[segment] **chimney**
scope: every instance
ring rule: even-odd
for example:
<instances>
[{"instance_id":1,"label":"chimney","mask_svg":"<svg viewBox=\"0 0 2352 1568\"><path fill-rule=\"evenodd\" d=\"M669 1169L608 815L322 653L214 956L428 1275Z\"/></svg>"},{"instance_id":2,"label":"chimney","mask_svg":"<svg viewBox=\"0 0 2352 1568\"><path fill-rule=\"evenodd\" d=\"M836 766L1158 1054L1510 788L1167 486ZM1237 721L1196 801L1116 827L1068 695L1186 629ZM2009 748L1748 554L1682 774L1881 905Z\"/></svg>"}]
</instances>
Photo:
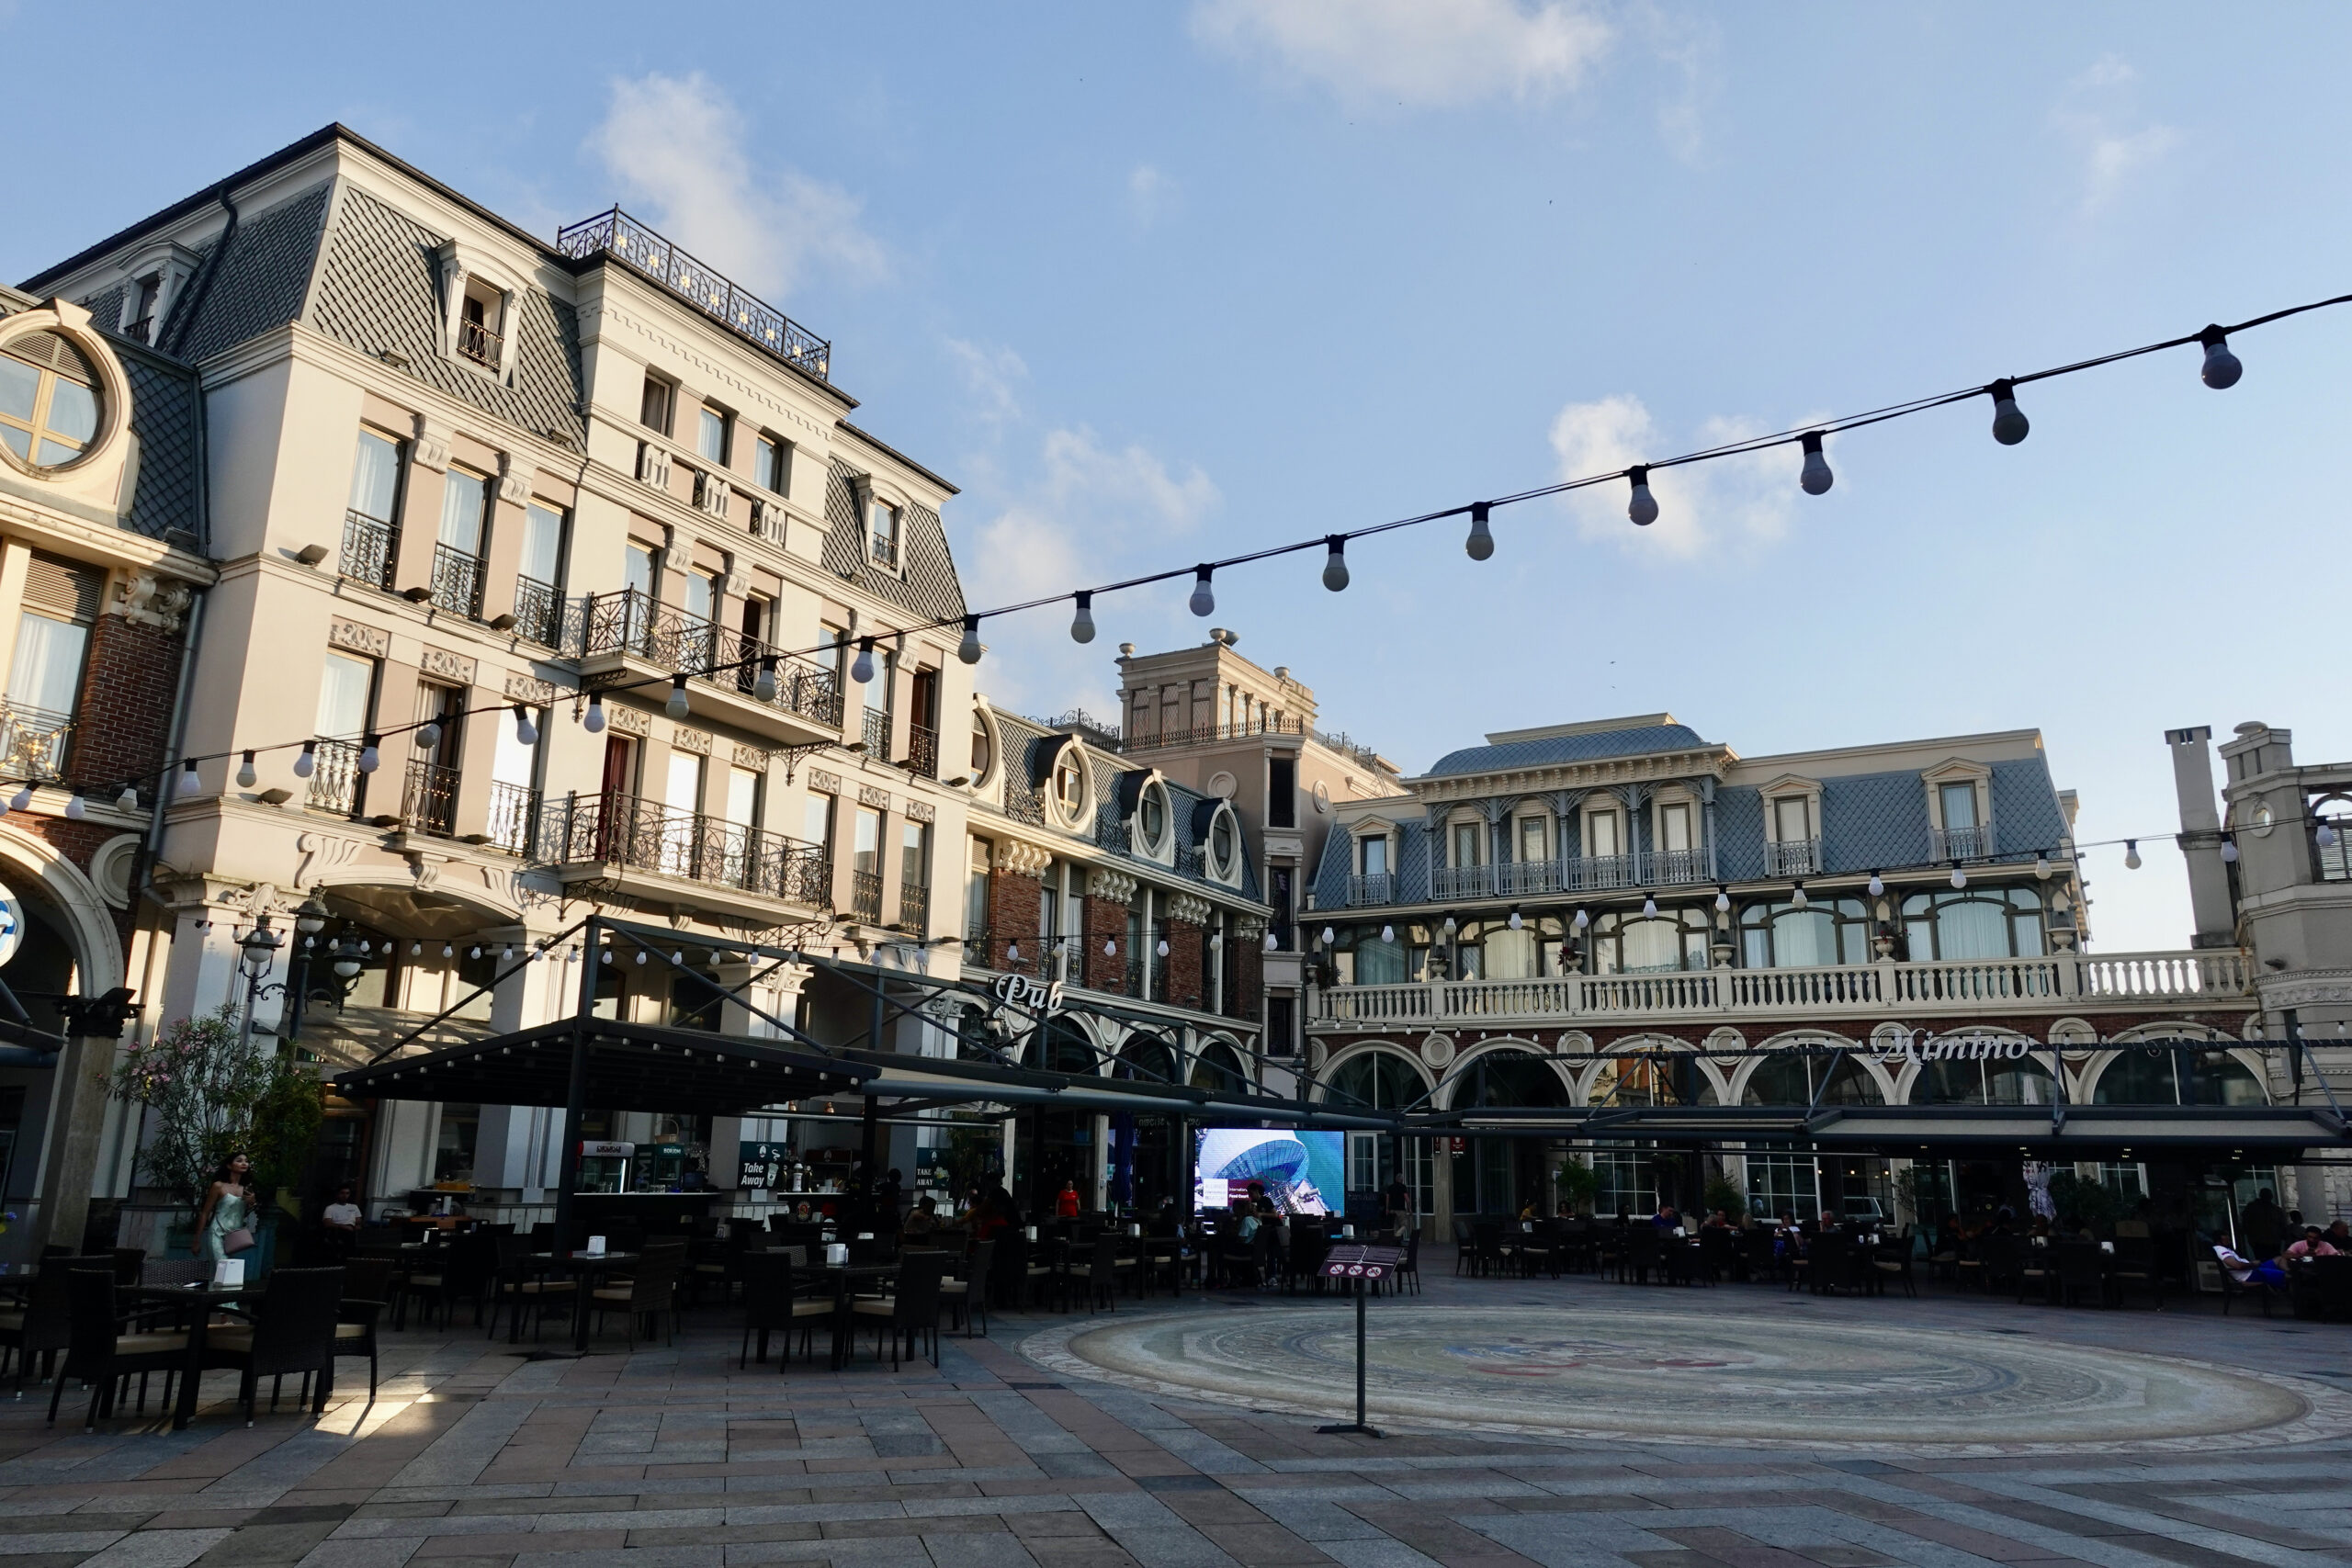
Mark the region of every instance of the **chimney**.
<instances>
[{"instance_id":1,"label":"chimney","mask_svg":"<svg viewBox=\"0 0 2352 1568\"><path fill-rule=\"evenodd\" d=\"M2230 947L2236 943L2234 914L2225 865L2221 855L2221 826L2211 773L2210 726L2167 730L2165 737L2172 753L2181 829L2177 840L2183 853L2188 875L2194 929L2191 946L2198 948Z\"/></svg>"}]
</instances>

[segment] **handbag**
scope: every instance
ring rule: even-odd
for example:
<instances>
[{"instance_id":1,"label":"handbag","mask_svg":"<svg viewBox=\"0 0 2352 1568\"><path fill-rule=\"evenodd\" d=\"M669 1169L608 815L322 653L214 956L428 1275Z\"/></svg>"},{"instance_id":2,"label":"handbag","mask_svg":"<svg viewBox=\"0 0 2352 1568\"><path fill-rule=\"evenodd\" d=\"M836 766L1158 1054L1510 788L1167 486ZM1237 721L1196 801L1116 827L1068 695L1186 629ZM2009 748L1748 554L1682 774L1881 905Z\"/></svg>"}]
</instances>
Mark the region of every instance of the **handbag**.
<instances>
[{"instance_id":1,"label":"handbag","mask_svg":"<svg viewBox=\"0 0 2352 1568\"><path fill-rule=\"evenodd\" d=\"M236 1255L252 1249L255 1245L255 1237L249 1227L238 1227L224 1234L221 1240L222 1250L225 1255Z\"/></svg>"}]
</instances>

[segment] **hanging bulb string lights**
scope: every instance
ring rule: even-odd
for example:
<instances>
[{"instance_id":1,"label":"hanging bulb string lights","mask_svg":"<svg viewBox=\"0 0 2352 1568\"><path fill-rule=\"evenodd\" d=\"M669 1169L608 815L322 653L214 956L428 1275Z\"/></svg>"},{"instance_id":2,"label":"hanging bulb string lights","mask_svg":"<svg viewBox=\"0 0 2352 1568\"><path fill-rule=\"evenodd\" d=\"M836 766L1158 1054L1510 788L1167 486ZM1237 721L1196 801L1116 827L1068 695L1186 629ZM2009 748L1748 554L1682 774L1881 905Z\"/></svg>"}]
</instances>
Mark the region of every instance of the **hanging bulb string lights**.
<instances>
[{"instance_id":1,"label":"hanging bulb string lights","mask_svg":"<svg viewBox=\"0 0 2352 1568\"><path fill-rule=\"evenodd\" d=\"M2211 389L2227 389L2242 378L2243 365L2229 346L2230 339L2249 330L2352 301L2350 293L2279 309L2230 324L2211 323L2185 334L2018 375L1614 469L1243 553L916 624L860 637L861 644L961 626L958 657L969 665L982 659L979 627L985 620L1075 602L1072 637L1085 643L1095 635L1091 603L1101 596L1191 577L1195 584L1190 606L1200 616L1215 613L1212 576L1217 571L1306 551L1326 550L1325 585L1336 592L1347 586L1346 543L1449 518L1468 517L1473 526L1464 548L1475 560L1489 559L1496 546L1487 524L1493 509L1607 484L1631 483L1631 520L1645 527L1660 514L1648 476L1661 469L1743 456L1783 446L1802 446L1801 487L1813 495L1826 492L1834 479L1820 445L1825 437L1985 397L1995 399L1995 438L2008 446L2024 440L2030 425L2015 397L2018 388L2192 344L2202 350L2199 377ZM600 697L608 693L671 685L671 705L680 705L676 689L688 678L715 679L777 657L813 657L831 652L839 644L829 640L799 650L764 650L699 670L606 682L580 693L601 719ZM160 785L162 773L188 764L238 756L238 750L170 759L161 770L96 787L103 798L123 787ZM297 750L307 739L246 750L246 755ZM441 716L445 719L505 708L504 701ZM379 739L420 729L430 720L383 730Z\"/></svg>"}]
</instances>

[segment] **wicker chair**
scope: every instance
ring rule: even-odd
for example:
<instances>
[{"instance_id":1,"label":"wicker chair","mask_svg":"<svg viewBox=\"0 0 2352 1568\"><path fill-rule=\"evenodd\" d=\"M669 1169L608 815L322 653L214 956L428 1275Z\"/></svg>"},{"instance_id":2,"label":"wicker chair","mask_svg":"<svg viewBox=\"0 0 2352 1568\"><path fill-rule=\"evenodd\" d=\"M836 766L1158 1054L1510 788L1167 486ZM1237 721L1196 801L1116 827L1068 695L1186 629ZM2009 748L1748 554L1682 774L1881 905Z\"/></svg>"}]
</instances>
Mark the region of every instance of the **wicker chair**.
<instances>
[{"instance_id":1,"label":"wicker chair","mask_svg":"<svg viewBox=\"0 0 2352 1568\"><path fill-rule=\"evenodd\" d=\"M0 1312L0 1352L14 1354L17 1372L16 1399L22 1400L28 1367L36 1355L43 1359L43 1380L54 1375L57 1353L70 1348L72 1309L68 1269L55 1265L44 1268L33 1280L22 1305Z\"/></svg>"},{"instance_id":2,"label":"wicker chair","mask_svg":"<svg viewBox=\"0 0 2352 1568\"><path fill-rule=\"evenodd\" d=\"M975 1315L980 1324L982 1333L987 1333L989 1284L996 1242L992 1239L976 1243L956 1279L942 1279L941 1292L944 1308L963 1326L967 1337L970 1337Z\"/></svg>"},{"instance_id":3,"label":"wicker chair","mask_svg":"<svg viewBox=\"0 0 2352 1568\"><path fill-rule=\"evenodd\" d=\"M495 1250L488 1337L494 1339L502 1307L509 1311L510 1342L518 1341L520 1325L526 1310L534 1309L533 1328L535 1344L550 1310L576 1311L579 1281L571 1278L541 1276L526 1261L533 1244L520 1236L510 1234L494 1237Z\"/></svg>"},{"instance_id":4,"label":"wicker chair","mask_svg":"<svg viewBox=\"0 0 2352 1568\"><path fill-rule=\"evenodd\" d=\"M618 1280L591 1292L585 1304L599 1322L610 1312L626 1312L629 1323L631 1349L637 1345L642 1325L650 1340L653 1318L661 1317L666 1345L673 1342L676 1324L675 1280L683 1263L684 1247L682 1243L673 1250L657 1254L650 1247L625 1282Z\"/></svg>"},{"instance_id":5,"label":"wicker chair","mask_svg":"<svg viewBox=\"0 0 2352 1568\"><path fill-rule=\"evenodd\" d=\"M823 1293L797 1292L795 1272L801 1267L801 1247L746 1251L740 1261L740 1277L743 1285L744 1329L738 1367L748 1364L754 1335L757 1338L757 1358L764 1363L770 1333L781 1330L786 1337L784 1357L788 1362L791 1332L800 1328L811 1341L817 1322L831 1318L836 1307L830 1280L821 1280Z\"/></svg>"},{"instance_id":6,"label":"wicker chair","mask_svg":"<svg viewBox=\"0 0 2352 1568\"><path fill-rule=\"evenodd\" d=\"M300 1374L314 1414L322 1412L333 1384L333 1366L337 1348L337 1319L344 1289L345 1269L333 1268L274 1269L267 1289L256 1298L250 1325L211 1329L204 1348L204 1366L233 1369L241 1372L240 1396L248 1427L254 1426L256 1385L259 1376L272 1376L271 1411L276 1409L284 1374Z\"/></svg>"},{"instance_id":7,"label":"wicker chair","mask_svg":"<svg viewBox=\"0 0 2352 1568\"><path fill-rule=\"evenodd\" d=\"M885 1331L890 1337L894 1371L899 1365L901 1348L914 1349L918 1335L928 1340L933 1365L938 1366L938 1324L941 1298L940 1286L949 1258L943 1252L915 1252L905 1257L898 1267L893 1292L886 1299L860 1298L851 1303L852 1319L870 1321L876 1328L877 1360ZM1098 1249L1097 1256L1107 1262L1114 1254ZM1102 1238L1115 1249L1117 1237Z\"/></svg>"},{"instance_id":8,"label":"wicker chair","mask_svg":"<svg viewBox=\"0 0 2352 1568\"><path fill-rule=\"evenodd\" d=\"M371 1398L377 1391L379 1371L378 1320L388 1306L394 1265L391 1259L379 1257L354 1257L343 1265L344 1278L335 1329L335 1357L366 1356L369 1363L369 1392Z\"/></svg>"},{"instance_id":9,"label":"wicker chair","mask_svg":"<svg viewBox=\"0 0 2352 1568\"><path fill-rule=\"evenodd\" d=\"M92 1388L85 1431L95 1431L96 1420L112 1414L118 1380L134 1373L164 1372L166 1403L170 1400L173 1377L184 1369L189 1338L185 1333L123 1332L125 1325L117 1307L117 1288L110 1257L102 1268L66 1269L60 1259L45 1264L43 1276L53 1270L66 1275L71 1332L64 1364L54 1379L47 1422L53 1426L64 1384L69 1377L79 1377Z\"/></svg>"}]
</instances>

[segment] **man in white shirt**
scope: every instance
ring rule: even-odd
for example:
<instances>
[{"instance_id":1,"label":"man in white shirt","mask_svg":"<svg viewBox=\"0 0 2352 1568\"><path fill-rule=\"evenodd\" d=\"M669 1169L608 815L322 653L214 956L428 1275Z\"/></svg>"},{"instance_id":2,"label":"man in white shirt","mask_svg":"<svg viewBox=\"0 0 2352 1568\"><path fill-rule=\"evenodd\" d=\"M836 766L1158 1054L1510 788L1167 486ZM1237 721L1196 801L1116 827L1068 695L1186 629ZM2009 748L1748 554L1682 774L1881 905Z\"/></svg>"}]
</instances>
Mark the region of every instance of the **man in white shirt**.
<instances>
[{"instance_id":1,"label":"man in white shirt","mask_svg":"<svg viewBox=\"0 0 2352 1568\"><path fill-rule=\"evenodd\" d=\"M362 1212L354 1201L354 1192L352 1187L345 1186L337 1190L335 1201L323 1209L322 1222L330 1240L346 1245L355 1238L363 1218Z\"/></svg>"}]
</instances>

